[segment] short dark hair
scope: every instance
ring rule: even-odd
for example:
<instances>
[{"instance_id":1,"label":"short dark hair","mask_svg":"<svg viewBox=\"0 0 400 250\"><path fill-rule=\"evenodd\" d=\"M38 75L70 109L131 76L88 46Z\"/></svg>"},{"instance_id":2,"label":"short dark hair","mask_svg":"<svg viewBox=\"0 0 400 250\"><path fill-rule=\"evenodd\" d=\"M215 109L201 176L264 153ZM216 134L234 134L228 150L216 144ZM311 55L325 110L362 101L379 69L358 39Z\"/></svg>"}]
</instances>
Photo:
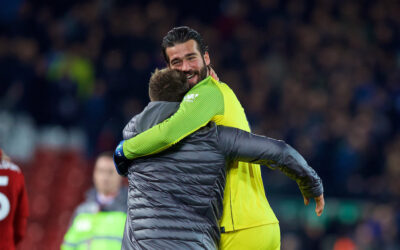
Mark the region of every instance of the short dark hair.
<instances>
[{"instance_id":1,"label":"short dark hair","mask_svg":"<svg viewBox=\"0 0 400 250\"><path fill-rule=\"evenodd\" d=\"M162 46L162 51L165 62L169 65L169 58L167 54L166 55L166 50L168 47L172 47L176 45L177 44L184 43L190 40L192 40L196 41L198 50L200 51L201 55L205 55L203 54L208 51L208 47L206 43L204 41L201 35L195 30L189 27L185 26L179 26L181 27L176 27L169 31L166 36L163 37L161 48Z\"/></svg>"},{"instance_id":2,"label":"short dark hair","mask_svg":"<svg viewBox=\"0 0 400 250\"><path fill-rule=\"evenodd\" d=\"M186 75L182 72L174 69L165 68L160 70L156 69L152 75L149 82L149 95L151 101L163 101L178 102L182 101L183 96L188 92L190 88Z\"/></svg>"}]
</instances>

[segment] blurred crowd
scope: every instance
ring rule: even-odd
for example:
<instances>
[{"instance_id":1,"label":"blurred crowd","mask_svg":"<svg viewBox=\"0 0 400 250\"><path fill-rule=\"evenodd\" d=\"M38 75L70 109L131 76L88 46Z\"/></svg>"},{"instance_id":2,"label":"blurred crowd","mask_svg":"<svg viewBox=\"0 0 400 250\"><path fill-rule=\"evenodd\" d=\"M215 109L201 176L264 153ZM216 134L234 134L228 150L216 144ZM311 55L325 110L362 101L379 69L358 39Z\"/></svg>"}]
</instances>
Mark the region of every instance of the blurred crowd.
<instances>
[{"instance_id":1,"label":"blurred crowd","mask_svg":"<svg viewBox=\"0 0 400 250\"><path fill-rule=\"evenodd\" d=\"M162 37L174 26L183 25L191 26L203 35L208 44L212 64L221 80L229 84L243 104L253 131L286 141L302 153L309 163L322 177L327 197L332 196L373 201L376 206L366 206L355 227L334 231L345 246L358 243L359 249L394 249L399 246L400 228L400 76L400 2L387 0L378 1L288 0L264 0L244 1L236 0L204 1L197 3L178 1L139 1L117 0L69 1L19 0L0 2L0 109L13 113L27 113L37 126L60 125L65 128L81 128L87 138L88 155L114 148L121 137L121 131L125 123L149 102L147 91L150 74L157 67L164 67L160 47ZM317 237L318 233L301 230L306 235L299 244L303 247ZM273 189L283 184L272 181L276 174L269 172L262 173ZM288 246L296 247L294 237L287 235Z\"/></svg>"}]
</instances>

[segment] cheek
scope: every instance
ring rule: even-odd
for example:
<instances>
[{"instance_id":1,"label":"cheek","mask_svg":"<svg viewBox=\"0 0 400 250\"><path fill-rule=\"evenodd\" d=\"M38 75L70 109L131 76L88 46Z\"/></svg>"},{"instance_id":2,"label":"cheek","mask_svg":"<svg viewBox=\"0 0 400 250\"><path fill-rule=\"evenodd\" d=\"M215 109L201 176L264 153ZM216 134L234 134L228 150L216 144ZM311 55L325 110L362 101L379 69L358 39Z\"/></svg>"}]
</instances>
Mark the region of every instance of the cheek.
<instances>
[{"instance_id":1,"label":"cheek","mask_svg":"<svg viewBox=\"0 0 400 250\"><path fill-rule=\"evenodd\" d=\"M198 70L202 68L203 66L203 65L202 61L196 61L191 63L190 62L190 67L193 69Z\"/></svg>"}]
</instances>

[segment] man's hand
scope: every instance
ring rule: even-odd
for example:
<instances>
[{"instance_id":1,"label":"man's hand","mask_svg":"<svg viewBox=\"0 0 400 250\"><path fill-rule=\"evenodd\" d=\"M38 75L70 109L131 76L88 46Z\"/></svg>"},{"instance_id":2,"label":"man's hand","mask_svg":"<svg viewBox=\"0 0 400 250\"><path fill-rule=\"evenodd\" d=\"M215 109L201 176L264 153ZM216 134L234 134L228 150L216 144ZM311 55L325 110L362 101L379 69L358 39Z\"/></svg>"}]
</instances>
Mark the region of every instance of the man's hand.
<instances>
[{"instance_id":1,"label":"man's hand","mask_svg":"<svg viewBox=\"0 0 400 250\"><path fill-rule=\"evenodd\" d=\"M319 216L322 214L322 213L324 209L325 204L324 199L324 197L322 193L320 196L314 198L316 202L316 207L315 211L318 217ZM304 201L304 203L307 207L308 203L309 205L310 199L304 196L303 195Z\"/></svg>"},{"instance_id":2,"label":"man's hand","mask_svg":"<svg viewBox=\"0 0 400 250\"><path fill-rule=\"evenodd\" d=\"M209 75L211 75L215 80L219 81L219 78L213 68L209 65L207 66L209 71Z\"/></svg>"}]
</instances>

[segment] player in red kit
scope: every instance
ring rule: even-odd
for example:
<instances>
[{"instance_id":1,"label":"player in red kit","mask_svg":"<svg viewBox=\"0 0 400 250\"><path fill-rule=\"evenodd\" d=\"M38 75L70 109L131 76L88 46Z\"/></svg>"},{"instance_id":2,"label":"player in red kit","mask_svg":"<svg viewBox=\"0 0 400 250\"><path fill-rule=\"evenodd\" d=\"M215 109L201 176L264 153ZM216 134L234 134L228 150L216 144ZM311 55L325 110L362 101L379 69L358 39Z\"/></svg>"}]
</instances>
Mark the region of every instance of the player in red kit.
<instances>
[{"instance_id":1,"label":"player in red kit","mask_svg":"<svg viewBox=\"0 0 400 250\"><path fill-rule=\"evenodd\" d=\"M19 167L13 163L3 154L0 148L0 250L14 250L18 242L20 242L25 235L28 215L28 199L24 181L24 177Z\"/></svg>"}]
</instances>

